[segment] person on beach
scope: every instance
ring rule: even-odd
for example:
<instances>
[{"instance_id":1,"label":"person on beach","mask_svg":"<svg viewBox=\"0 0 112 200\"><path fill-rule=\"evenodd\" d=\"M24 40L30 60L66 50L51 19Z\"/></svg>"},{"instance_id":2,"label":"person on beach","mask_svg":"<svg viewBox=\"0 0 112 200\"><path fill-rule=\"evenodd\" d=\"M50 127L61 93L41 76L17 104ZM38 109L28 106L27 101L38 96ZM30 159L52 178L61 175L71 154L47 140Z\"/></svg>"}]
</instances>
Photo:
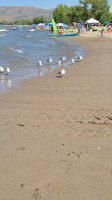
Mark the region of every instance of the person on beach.
<instances>
[{"instance_id":1,"label":"person on beach","mask_svg":"<svg viewBox=\"0 0 112 200\"><path fill-rule=\"evenodd\" d=\"M103 36L104 32L104 28L102 28L101 34L101 38Z\"/></svg>"},{"instance_id":2,"label":"person on beach","mask_svg":"<svg viewBox=\"0 0 112 200\"><path fill-rule=\"evenodd\" d=\"M53 33L53 27L52 25L50 29L51 33Z\"/></svg>"},{"instance_id":3,"label":"person on beach","mask_svg":"<svg viewBox=\"0 0 112 200\"><path fill-rule=\"evenodd\" d=\"M78 35L80 35L80 28L78 26Z\"/></svg>"}]
</instances>

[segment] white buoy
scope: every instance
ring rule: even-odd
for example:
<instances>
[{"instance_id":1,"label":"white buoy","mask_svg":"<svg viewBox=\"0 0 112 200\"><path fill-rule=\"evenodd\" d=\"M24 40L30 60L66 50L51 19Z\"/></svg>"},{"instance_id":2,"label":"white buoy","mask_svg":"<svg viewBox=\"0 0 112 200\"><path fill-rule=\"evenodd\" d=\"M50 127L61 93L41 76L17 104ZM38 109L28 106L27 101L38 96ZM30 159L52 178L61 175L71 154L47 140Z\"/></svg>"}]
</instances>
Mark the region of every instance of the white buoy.
<instances>
[{"instance_id":1,"label":"white buoy","mask_svg":"<svg viewBox=\"0 0 112 200\"><path fill-rule=\"evenodd\" d=\"M42 62L40 61L38 61L38 66L42 66Z\"/></svg>"}]
</instances>

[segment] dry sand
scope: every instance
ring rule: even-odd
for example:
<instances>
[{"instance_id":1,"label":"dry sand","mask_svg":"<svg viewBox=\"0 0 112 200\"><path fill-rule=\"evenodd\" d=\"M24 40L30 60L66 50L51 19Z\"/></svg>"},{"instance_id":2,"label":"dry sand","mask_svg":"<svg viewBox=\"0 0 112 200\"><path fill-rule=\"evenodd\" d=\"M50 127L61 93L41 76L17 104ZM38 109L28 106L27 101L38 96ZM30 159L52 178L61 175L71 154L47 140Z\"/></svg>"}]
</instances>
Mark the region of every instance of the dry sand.
<instances>
[{"instance_id":1,"label":"dry sand","mask_svg":"<svg viewBox=\"0 0 112 200\"><path fill-rule=\"evenodd\" d=\"M32 199L43 200L112 200L112 37L98 37L95 32L93 37L84 37L84 34L78 37L68 38L81 44L82 48L88 52L86 57L81 61L65 69L67 73L63 79L56 76L59 69L52 72L46 77L37 78L25 80L22 85L13 89L11 93L5 94L0 94L0 200L34 200Z\"/></svg>"}]
</instances>

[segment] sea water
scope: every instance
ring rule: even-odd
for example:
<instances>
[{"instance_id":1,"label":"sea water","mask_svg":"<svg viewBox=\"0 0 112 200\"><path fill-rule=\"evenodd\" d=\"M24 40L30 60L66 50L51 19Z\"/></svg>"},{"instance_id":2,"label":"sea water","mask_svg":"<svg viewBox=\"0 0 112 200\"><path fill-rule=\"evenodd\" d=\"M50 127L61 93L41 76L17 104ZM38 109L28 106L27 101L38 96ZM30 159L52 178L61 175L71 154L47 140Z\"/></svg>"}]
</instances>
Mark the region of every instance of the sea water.
<instances>
[{"instance_id":1,"label":"sea water","mask_svg":"<svg viewBox=\"0 0 112 200\"><path fill-rule=\"evenodd\" d=\"M66 57L66 59L62 64L66 66L70 66L72 58L75 58L81 54L84 53L80 47L78 43L71 43L73 42L67 40L60 37L58 37L54 38L49 36L50 32L47 30L41 30L35 29L34 32L29 32L29 27L21 27L20 29L18 26L16 30L12 30L8 27L6 27L7 31L8 32L0 32L0 65L5 69L4 73L0 73L0 93L10 91L10 88L19 84L20 84L21 80L32 77L44 76L48 74L50 70L54 70L56 68L60 67L59 62L61 60L60 57ZM9 67L11 71L9 75L6 72L6 68ZM39 61L41 61L42 65L41 67L37 66ZM52 63L49 63L48 60L51 56L52 59Z\"/></svg>"}]
</instances>

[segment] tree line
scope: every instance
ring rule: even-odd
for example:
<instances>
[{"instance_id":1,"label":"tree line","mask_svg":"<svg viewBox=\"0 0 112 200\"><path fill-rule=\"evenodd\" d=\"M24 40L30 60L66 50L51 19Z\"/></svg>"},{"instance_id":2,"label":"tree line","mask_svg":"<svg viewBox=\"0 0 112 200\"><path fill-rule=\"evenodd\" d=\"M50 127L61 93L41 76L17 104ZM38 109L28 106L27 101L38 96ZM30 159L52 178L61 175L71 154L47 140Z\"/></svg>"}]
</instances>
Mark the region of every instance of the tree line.
<instances>
[{"instance_id":1,"label":"tree line","mask_svg":"<svg viewBox=\"0 0 112 200\"><path fill-rule=\"evenodd\" d=\"M54 9L53 14L54 19L56 23L60 22L68 24L72 24L75 22L84 22L88 19L92 17L100 21L101 23L105 21L106 22L111 22L112 20L112 13L109 12L110 7L108 3L108 0L79 0L79 5L77 5L69 7L66 5L60 4ZM48 19L43 16L39 16L41 17L36 17L31 20L23 20L23 19L12 22L1 22L1 24L17 24L28 25L42 23L50 23L52 19Z\"/></svg>"},{"instance_id":2,"label":"tree line","mask_svg":"<svg viewBox=\"0 0 112 200\"><path fill-rule=\"evenodd\" d=\"M47 19L46 17L42 16L38 17L34 17L33 19L29 20L20 19L15 21L9 22L6 21L0 22L1 25L20 25L18 24L25 25L29 25L43 23L50 23L51 21L51 19Z\"/></svg>"},{"instance_id":3,"label":"tree line","mask_svg":"<svg viewBox=\"0 0 112 200\"><path fill-rule=\"evenodd\" d=\"M84 22L90 18L94 18L100 21L101 23L105 21L105 22L109 22L112 21L112 13L109 12L110 7L108 3L108 0L79 0L79 5L68 7L67 5L59 4L55 9L53 13L54 18L56 22L62 22L68 24L73 24L73 22Z\"/></svg>"}]
</instances>

